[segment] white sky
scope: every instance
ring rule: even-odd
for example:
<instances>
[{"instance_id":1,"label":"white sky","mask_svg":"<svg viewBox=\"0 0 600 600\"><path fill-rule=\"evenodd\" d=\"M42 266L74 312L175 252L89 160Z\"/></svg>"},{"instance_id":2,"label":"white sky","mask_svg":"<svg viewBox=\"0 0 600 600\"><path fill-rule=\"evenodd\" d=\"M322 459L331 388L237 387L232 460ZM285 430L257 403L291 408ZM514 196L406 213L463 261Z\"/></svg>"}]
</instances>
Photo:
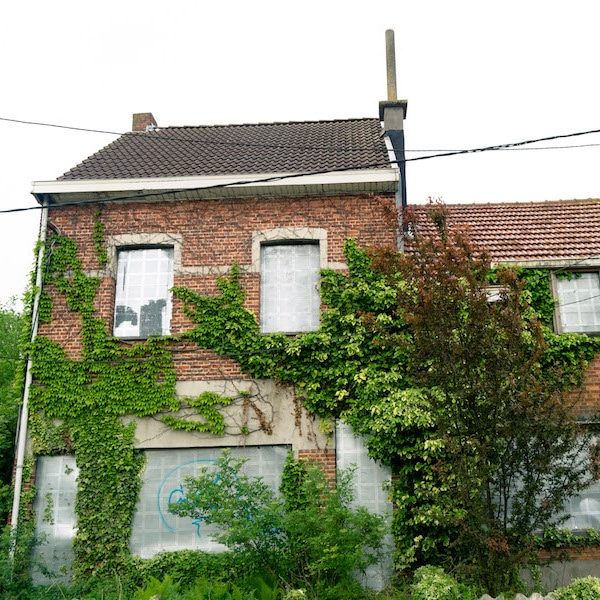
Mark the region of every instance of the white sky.
<instances>
[{"instance_id":1,"label":"white sky","mask_svg":"<svg viewBox=\"0 0 600 600\"><path fill-rule=\"evenodd\" d=\"M378 101L386 99L385 29L395 30L399 98L409 99L405 126L407 150L470 148L590 130L600 129L600 79L598 75L600 4L595 0L502 0L325 0L288 3L282 0L169 0L106 0L94 3L77 0L22 0L0 4L0 117L122 132L129 131L133 112L153 112L159 126L265 122L378 116ZM515 150L428 160L407 164L408 203L422 203L430 196L441 197L448 203L543 200L600 197L600 146L565 150ZM54 179L116 137L0 121L0 210L34 205L30 182ZM25 213L0 214L0 303L21 295L32 263L32 251L38 231L39 210ZM549 144L600 144L600 133Z\"/></svg>"}]
</instances>

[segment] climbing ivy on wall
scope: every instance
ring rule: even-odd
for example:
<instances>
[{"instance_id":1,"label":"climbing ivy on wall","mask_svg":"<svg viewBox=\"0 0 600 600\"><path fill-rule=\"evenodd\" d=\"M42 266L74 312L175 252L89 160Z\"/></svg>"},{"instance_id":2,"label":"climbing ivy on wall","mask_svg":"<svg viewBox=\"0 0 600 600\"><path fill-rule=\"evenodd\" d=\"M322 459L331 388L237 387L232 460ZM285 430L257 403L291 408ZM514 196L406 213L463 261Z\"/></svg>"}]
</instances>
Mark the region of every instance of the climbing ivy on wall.
<instances>
[{"instance_id":1,"label":"climbing ivy on wall","mask_svg":"<svg viewBox=\"0 0 600 600\"><path fill-rule=\"evenodd\" d=\"M182 286L173 289L194 327L177 337L156 338L129 345L111 336L104 321L96 316L95 300L100 280L85 274L73 240L52 235L46 244L47 256L44 287L54 286L80 320L82 336L81 355L71 359L64 347L44 336L38 336L32 346L35 384L31 391L31 429L37 454L75 451L79 473L76 509L79 529L74 543L76 575L107 574L127 560L130 530L144 462L143 455L134 449L135 425L121 422L123 415L142 417L180 409L184 402L204 417L198 422L166 414L162 421L176 429L202 431L222 436L227 426L218 407L230 405L235 400L207 393L190 400L177 399L171 343L186 340L236 360L244 372L255 378L273 378L283 384L293 384L304 407L326 421L342 417L358 433L369 434L370 455L384 462L402 466L399 475L410 486L434 485L427 479L444 449L432 433L433 421L420 392L411 383L408 371L409 332L397 308L397 295L403 284L396 274L373 267L373 256L350 239L345 246L347 272L323 271L320 295L325 306L319 330L292 337L280 333L262 335L255 315L244 307L246 294L240 283L240 269L234 265L228 277L219 278L216 296L204 296ZM547 331L548 348L544 358L548 365L558 361L564 366L566 387L579 384L586 365L600 347L596 341L580 335L557 336ZM546 271L523 271L532 304L545 324L550 324L553 307ZM93 237L100 267L107 265L100 211L96 213ZM51 320L50 294L44 293L42 305L43 321ZM252 401L245 396L244 407Z\"/></svg>"},{"instance_id":2,"label":"climbing ivy on wall","mask_svg":"<svg viewBox=\"0 0 600 600\"><path fill-rule=\"evenodd\" d=\"M138 495L143 458L133 447L134 426L121 423L119 417L126 415L144 416L154 414L166 408L176 410L178 406L175 396L175 370L164 340L153 339L126 347L108 334L104 321L96 317L94 302L100 280L84 274L73 240L52 235L47 244L47 264L45 286L52 285L64 295L68 308L79 314L82 336L81 356L76 359L69 358L64 348L58 343L40 335L35 340L31 349L34 364L33 375L36 382L30 393L35 447L38 453L74 450L79 470L78 491L75 509L78 521L78 532L74 541L76 575L105 574L125 562L133 514Z\"/></svg>"},{"instance_id":3,"label":"climbing ivy on wall","mask_svg":"<svg viewBox=\"0 0 600 600\"><path fill-rule=\"evenodd\" d=\"M65 299L67 307L78 316L81 327L81 347L79 356L71 358L61 344L40 334L30 346L35 384L30 391L30 430L36 455L74 452L79 470L77 499L75 505L78 527L74 543L76 576L107 575L126 564L132 519L141 484L140 475L144 465L143 454L134 449L135 423L124 424L120 417L129 416L143 417L184 408L192 409L197 416L194 420L163 413L162 422L175 429L222 435L226 429L225 419L219 409L235 402L241 405L245 413L252 408L264 430L269 432L271 426L248 393L229 398L208 391L195 398L177 398L175 390L176 376L170 344L178 338L152 338L132 344L123 343L111 335L104 320L96 317L95 300L100 280L84 273L74 240L53 234L47 241L40 320L47 323L52 320L52 305L49 287L53 286ZM103 232L98 211L95 215L94 242L100 265L106 265L107 259L102 238ZM235 298L228 298L230 312L235 309ZM219 328L226 329L226 321L219 321ZM250 313L242 310L248 325ZM217 342L213 339L206 347L216 346ZM220 303L212 301L213 309Z\"/></svg>"}]
</instances>

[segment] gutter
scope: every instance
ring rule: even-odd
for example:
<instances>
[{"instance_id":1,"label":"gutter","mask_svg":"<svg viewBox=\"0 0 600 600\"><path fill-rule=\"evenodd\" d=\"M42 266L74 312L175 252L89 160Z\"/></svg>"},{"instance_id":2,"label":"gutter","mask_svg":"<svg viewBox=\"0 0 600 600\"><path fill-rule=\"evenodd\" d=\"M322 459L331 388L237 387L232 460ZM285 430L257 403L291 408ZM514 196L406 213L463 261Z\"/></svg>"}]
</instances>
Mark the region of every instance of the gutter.
<instances>
[{"instance_id":1,"label":"gutter","mask_svg":"<svg viewBox=\"0 0 600 600\"><path fill-rule=\"evenodd\" d=\"M28 353L24 389L16 437L16 446L14 490L10 527L12 541L10 551L11 563L14 559L16 540L16 534L19 523L20 504L23 482L24 461L27 442L28 408L29 394L32 382L32 363L31 353ZM39 311L42 288L42 279L48 216L48 208L44 206L41 213L39 244L36 269L36 279L35 283L36 289L32 310L32 317L30 342L33 343L37 337L39 321Z\"/></svg>"},{"instance_id":2,"label":"gutter","mask_svg":"<svg viewBox=\"0 0 600 600\"><path fill-rule=\"evenodd\" d=\"M43 205L43 199L47 199L52 204L87 198L93 195L108 201L111 197L129 192L135 200L135 192L154 192L158 195L167 192L190 194L199 197L237 196L286 195L313 194L321 195L347 191L368 193L393 191L397 186L398 175L396 168L384 167L359 170L335 171L324 173L277 173L176 177L125 179L107 179L40 181L33 183L32 193Z\"/></svg>"}]
</instances>

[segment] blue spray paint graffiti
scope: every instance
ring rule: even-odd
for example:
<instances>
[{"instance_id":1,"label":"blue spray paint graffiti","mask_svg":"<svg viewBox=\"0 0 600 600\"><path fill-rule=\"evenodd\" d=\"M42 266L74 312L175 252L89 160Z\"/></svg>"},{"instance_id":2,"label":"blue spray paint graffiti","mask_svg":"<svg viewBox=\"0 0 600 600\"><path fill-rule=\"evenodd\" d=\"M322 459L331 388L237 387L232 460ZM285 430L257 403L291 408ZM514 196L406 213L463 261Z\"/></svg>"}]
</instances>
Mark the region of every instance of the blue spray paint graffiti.
<instances>
[{"instance_id":1,"label":"blue spray paint graffiti","mask_svg":"<svg viewBox=\"0 0 600 600\"><path fill-rule=\"evenodd\" d=\"M176 524L182 524L186 521L196 528L196 535L200 538L202 537L201 528L202 520L201 518L188 521L172 515L167 511L170 504L183 501L185 497L183 482L185 476L195 474L198 470L193 468L202 465L216 464L217 459L197 459L182 463L170 470L164 477L159 486L157 494L157 505L158 513L162 524L169 532L176 533Z\"/></svg>"}]
</instances>

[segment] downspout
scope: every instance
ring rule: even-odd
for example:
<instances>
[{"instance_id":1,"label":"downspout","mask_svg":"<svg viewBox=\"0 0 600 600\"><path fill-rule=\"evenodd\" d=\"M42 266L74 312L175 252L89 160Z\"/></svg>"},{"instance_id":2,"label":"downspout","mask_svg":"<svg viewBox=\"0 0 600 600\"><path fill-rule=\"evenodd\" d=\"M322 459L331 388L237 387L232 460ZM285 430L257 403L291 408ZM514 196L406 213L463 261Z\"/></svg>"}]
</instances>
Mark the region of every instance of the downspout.
<instances>
[{"instance_id":1,"label":"downspout","mask_svg":"<svg viewBox=\"0 0 600 600\"><path fill-rule=\"evenodd\" d=\"M32 382L32 362L31 353L28 353L22 403L20 412L16 437L16 447L14 489L14 494L11 517L11 532L13 539L10 554L11 562L14 557L16 539L15 536L19 523L20 502L23 482L24 461L27 441L28 405L29 394ZM48 210L44 202L41 215L36 271L35 292L31 316L31 333L30 342L34 342L37 335L39 322L39 309L42 289L43 267L47 232Z\"/></svg>"},{"instance_id":2,"label":"downspout","mask_svg":"<svg viewBox=\"0 0 600 600\"><path fill-rule=\"evenodd\" d=\"M394 30L386 30L386 60L388 100L379 103L379 110L380 120L383 124L384 134L389 141L393 155L393 161L399 169L399 183L396 195L396 207L399 221L398 238L398 247L402 251L402 214L407 205L405 145L403 125L407 110L407 100L397 100Z\"/></svg>"}]
</instances>

